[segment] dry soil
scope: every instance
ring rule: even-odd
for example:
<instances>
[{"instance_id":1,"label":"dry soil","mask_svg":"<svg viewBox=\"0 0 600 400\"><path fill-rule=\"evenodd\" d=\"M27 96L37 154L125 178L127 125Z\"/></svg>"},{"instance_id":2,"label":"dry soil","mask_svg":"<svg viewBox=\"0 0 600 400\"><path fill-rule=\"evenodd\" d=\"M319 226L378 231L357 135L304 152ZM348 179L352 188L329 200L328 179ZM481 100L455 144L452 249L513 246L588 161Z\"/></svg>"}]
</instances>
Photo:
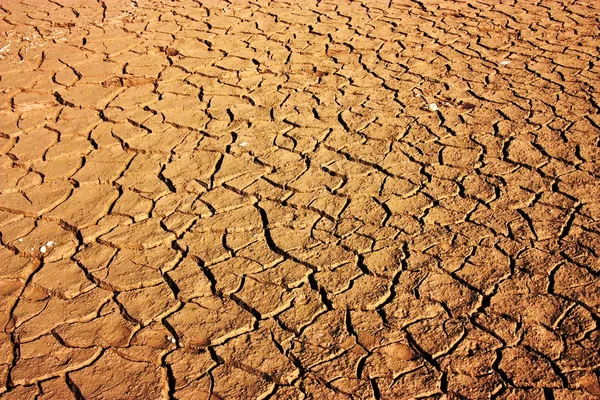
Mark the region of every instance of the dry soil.
<instances>
[{"instance_id":1,"label":"dry soil","mask_svg":"<svg viewBox=\"0 0 600 400\"><path fill-rule=\"evenodd\" d=\"M595 1L368 1L173 1L1 0L0 5L0 394L1 399L555 399L591 399L600 396L597 374L600 363L600 100L599 3Z\"/></svg>"}]
</instances>

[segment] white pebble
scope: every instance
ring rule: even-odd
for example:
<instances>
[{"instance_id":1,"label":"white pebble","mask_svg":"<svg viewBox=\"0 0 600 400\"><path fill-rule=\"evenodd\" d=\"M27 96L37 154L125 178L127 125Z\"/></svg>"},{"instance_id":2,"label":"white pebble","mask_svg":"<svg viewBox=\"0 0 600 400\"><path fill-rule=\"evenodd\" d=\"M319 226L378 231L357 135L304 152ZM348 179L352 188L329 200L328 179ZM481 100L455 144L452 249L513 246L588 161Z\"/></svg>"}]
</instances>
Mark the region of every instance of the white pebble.
<instances>
[{"instance_id":1,"label":"white pebble","mask_svg":"<svg viewBox=\"0 0 600 400\"><path fill-rule=\"evenodd\" d=\"M50 247L55 245L56 243L53 241L48 241L46 244L47 247Z\"/></svg>"},{"instance_id":2,"label":"white pebble","mask_svg":"<svg viewBox=\"0 0 600 400\"><path fill-rule=\"evenodd\" d=\"M21 238L19 238L18 241L21 242L24 240Z\"/></svg>"},{"instance_id":3,"label":"white pebble","mask_svg":"<svg viewBox=\"0 0 600 400\"><path fill-rule=\"evenodd\" d=\"M438 107L436 103L432 103L429 105L429 109L432 111L438 111L439 108Z\"/></svg>"},{"instance_id":4,"label":"white pebble","mask_svg":"<svg viewBox=\"0 0 600 400\"><path fill-rule=\"evenodd\" d=\"M504 60L500 62L500 65L505 66L509 64L511 62L507 60Z\"/></svg>"},{"instance_id":5,"label":"white pebble","mask_svg":"<svg viewBox=\"0 0 600 400\"><path fill-rule=\"evenodd\" d=\"M246 142L241 142L239 145L239 146L244 147L248 146L248 143Z\"/></svg>"},{"instance_id":6,"label":"white pebble","mask_svg":"<svg viewBox=\"0 0 600 400\"><path fill-rule=\"evenodd\" d=\"M47 249L46 246L41 246L39 250L41 253L46 253Z\"/></svg>"}]
</instances>

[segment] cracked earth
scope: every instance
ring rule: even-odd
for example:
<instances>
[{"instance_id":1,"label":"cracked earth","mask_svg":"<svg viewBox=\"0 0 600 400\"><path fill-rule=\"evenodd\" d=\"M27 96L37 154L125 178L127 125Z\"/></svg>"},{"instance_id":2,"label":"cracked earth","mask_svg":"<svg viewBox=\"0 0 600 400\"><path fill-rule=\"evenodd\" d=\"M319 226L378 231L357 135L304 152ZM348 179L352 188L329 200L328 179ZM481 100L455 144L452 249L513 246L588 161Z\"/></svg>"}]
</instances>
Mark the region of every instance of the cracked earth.
<instances>
[{"instance_id":1,"label":"cracked earth","mask_svg":"<svg viewBox=\"0 0 600 400\"><path fill-rule=\"evenodd\" d=\"M600 336L600 108L599 5L593 1L318 1L163 1L5 0L0 3L0 370L2 399L588 399L599 398Z\"/></svg>"}]
</instances>

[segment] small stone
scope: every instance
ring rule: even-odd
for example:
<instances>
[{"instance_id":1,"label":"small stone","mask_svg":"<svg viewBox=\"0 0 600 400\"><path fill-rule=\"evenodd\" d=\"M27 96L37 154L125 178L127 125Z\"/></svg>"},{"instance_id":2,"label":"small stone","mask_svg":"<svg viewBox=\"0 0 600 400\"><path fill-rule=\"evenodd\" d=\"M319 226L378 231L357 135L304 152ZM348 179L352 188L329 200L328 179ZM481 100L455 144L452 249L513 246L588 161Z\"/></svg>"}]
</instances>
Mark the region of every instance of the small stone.
<instances>
[{"instance_id":1,"label":"small stone","mask_svg":"<svg viewBox=\"0 0 600 400\"><path fill-rule=\"evenodd\" d=\"M248 146L248 143L246 142L241 142L239 145L242 147L244 147Z\"/></svg>"},{"instance_id":2,"label":"small stone","mask_svg":"<svg viewBox=\"0 0 600 400\"><path fill-rule=\"evenodd\" d=\"M47 247L51 247L55 245L56 243L53 241L48 241L46 244Z\"/></svg>"},{"instance_id":3,"label":"small stone","mask_svg":"<svg viewBox=\"0 0 600 400\"><path fill-rule=\"evenodd\" d=\"M500 62L500 65L505 66L509 64L511 62L508 60L504 60Z\"/></svg>"},{"instance_id":4,"label":"small stone","mask_svg":"<svg viewBox=\"0 0 600 400\"><path fill-rule=\"evenodd\" d=\"M108 88L120 87L123 86L123 83L121 78L116 76L112 76L114 77L109 78L102 83L102 86Z\"/></svg>"},{"instance_id":5,"label":"small stone","mask_svg":"<svg viewBox=\"0 0 600 400\"><path fill-rule=\"evenodd\" d=\"M429 109L432 111L438 111L439 109L436 103L432 103L429 105Z\"/></svg>"},{"instance_id":6,"label":"small stone","mask_svg":"<svg viewBox=\"0 0 600 400\"><path fill-rule=\"evenodd\" d=\"M390 356L403 361L408 361L416 359L417 355L409 345L402 343L397 343L386 346L384 351Z\"/></svg>"},{"instance_id":7,"label":"small stone","mask_svg":"<svg viewBox=\"0 0 600 400\"><path fill-rule=\"evenodd\" d=\"M169 47L168 46L165 50L165 53L169 56L173 57L178 55L179 53L179 51L177 49Z\"/></svg>"},{"instance_id":8,"label":"small stone","mask_svg":"<svg viewBox=\"0 0 600 400\"><path fill-rule=\"evenodd\" d=\"M460 104L459 109L467 111L473 110L476 106L474 104L467 102L462 102L464 103Z\"/></svg>"},{"instance_id":9,"label":"small stone","mask_svg":"<svg viewBox=\"0 0 600 400\"><path fill-rule=\"evenodd\" d=\"M186 340L186 346L189 350L194 351L198 351L209 346L211 343L209 338L199 337L196 337Z\"/></svg>"},{"instance_id":10,"label":"small stone","mask_svg":"<svg viewBox=\"0 0 600 400\"><path fill-rule=\"evenodd\" d=\"M45 246L41 246L39 250L41 253L46 253L47 249L47 247Z\"/></svg>"}]
</instances>

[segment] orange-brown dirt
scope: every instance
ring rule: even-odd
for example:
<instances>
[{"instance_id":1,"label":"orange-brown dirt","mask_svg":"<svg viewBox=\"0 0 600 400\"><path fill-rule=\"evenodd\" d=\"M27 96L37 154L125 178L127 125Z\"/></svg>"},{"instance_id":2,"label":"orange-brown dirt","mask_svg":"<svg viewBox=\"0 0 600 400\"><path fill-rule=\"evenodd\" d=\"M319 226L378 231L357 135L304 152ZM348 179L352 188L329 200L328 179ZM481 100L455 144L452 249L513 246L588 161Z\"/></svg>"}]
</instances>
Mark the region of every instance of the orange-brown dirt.
<instances>
[{"instance_id":1,"label":"orange-brown dirt","mask_svg":"<svg viewBox=\"0 0 600 400\"><path fill-rule=\"evenodd\" d=\"M386 1L173 1L1 0L0 5L0 398L7 399L599 399L600 333L600 38L597 1Z\"/></svg>"}]
</instances>

